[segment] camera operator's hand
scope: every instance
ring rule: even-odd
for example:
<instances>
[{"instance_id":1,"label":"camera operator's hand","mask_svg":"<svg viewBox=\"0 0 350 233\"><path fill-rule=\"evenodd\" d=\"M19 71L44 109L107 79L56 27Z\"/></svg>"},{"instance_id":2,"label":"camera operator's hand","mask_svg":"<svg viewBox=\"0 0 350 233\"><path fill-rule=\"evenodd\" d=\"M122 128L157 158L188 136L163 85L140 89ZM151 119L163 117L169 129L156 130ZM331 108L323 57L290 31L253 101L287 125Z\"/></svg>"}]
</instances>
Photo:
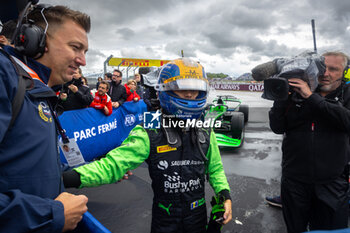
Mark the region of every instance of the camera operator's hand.
<instances>
[{"instance_id":1,"label":"camera operator's hand","mask_svg":"<svg viewBox=\"0 0 350 233\"><path fill-rule=\"evenodd\" d=\"M78 87L73 84L72 84L67 87L74 93L76 93L78 91Z\"/></svg>"},{"instance_id":2,"label":"camera operator's hand","mask_svg":"<svg viewBox=\"0 0 350 233\"><path fill-rule=\"evenodd\" d=\"M292 86L294 91L300 94L303 98L307 99L308 98L312 95L312 92L310 88L306 82L298 78L290 78L292 79L288 79L289 85Z\"/></svg>"}]
</instances>

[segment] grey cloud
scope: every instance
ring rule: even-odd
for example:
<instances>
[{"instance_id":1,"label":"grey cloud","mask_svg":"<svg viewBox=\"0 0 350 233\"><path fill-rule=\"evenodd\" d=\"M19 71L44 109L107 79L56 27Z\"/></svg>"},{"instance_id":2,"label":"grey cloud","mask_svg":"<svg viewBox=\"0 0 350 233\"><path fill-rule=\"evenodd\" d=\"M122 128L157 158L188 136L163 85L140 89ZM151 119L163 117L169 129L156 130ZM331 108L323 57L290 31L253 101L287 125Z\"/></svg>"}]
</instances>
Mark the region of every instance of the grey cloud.
<instances>
[{"instance_id":1,"label":"grey cloud","mask_svg":"<svg viewBox=\"0 0 350 233\"><path fill-rule=\"evenodd\" d=\"M257 61L261 61L261 56L256 54L255 54L248 56L248 59L254 62Z\"/></svg>"},{"instance_id":2,"label":"grey cloud","mask_svg":"<svg viewBox=\"0 0 350 233\"><path fill-rule=\"evenodd\" d=\"M158 30L168 35L177 35L178 33L178 29L174 24L168 23L167 24L163 24L158 27Z\"/></svg>"},{"instance_id":3,"label":"grey cloud","mask_svg":"<svg viewBox=\"0 0 350 233\"><path fill-rule=\"evenodd\" d=\"M118 36L124 40L132 39L134 37L135 33L132 29L128 28L119 28L121 29L117 29L116 32Z\"/></svg>"},{"instance_id":4,"label":"grey cloud","mask_svg":"<svg viewBox=\"0 0 350 233\"><path fill-rule=\"evenodd\" d=\"M184 52L184 56L189 57L196 57L195 47L196 49L197 45L192 42L194 41L187 40L183 40L181 41L171 41L166 44L165 49L168 52L175 58L180 57L181 55L181 50L185 51Z\"/></svg>"},{"instance_id":5,"label":"grey cloud","mask_svg":"<svg viewBox=\"0 0 350 233\"><path fill-rule=\"evenodd\" d=\"M179 57L182 49L187 57L195 57L202 53L209 55L206 63L210 69L215 69L218 55L222 60L229 60L246 50L248 54L244 63L249 62L255 63L261 59L290 56L295 55L307 49L312 49L312 42L308 41L295 47L288 43L269 38L272 32L289 38L304 36L309 33L311 39L311 28L310 21L313 17L316 21L316 33L319 51L338 49L349 53L350 43L350 30L348 30L350 18L350 1L344 0L310 0L304 1L292 0L286 1L264 0L218 0L214 1L206 0L147 0L130 0L126 1L104 0L99 1L93 0L41 0L41 2L66 5L91 15L92 29L89 35L90 50L87 56L89 67L93 65L100 66L106 56L97 52L113 50L126 57L151 58L169 59Z\"/></svg>"},{"instance_id":6,"label":"grey cloud","mask_svg":"<svg viewBox=\"0 0 350 233\"><path fill-rule=\"evenodd\" d=\"M237 6L230 12L227 13L230 15L226 15L225 18L228 18L231 24L237 27L239 27L249 29L254 29L265 30L267 29L277 21L273 15L267 15L266 9L252 9L245 7L241 6Z\"/></svg>"},{"instance_id":7,"label":"grey cloud","mask_svg":"<svg viewBox=\"0 0 350 233\"><path fill-rule=\"evenodd\" d=\"M147 47L136 47L132 48L122 48L121 51L121 57L136 58L149 58L160 59L160 56L155 48Z\"/></svg>"},{"instance_id":8,"label":"grey cloud","mask_svg":"<svg viewBox=\"0 0 350 233\"><path fill-rule=\"evenodd\" d=\"M107 57L106 55L98 50L91 49L87 52L86 59L86 67L82 67L85 74L85 70L88 73L100 71L101 70L96 70L96 67L98 67L98 69L102 69L103 68L102 66L103 62Z\"/></svg>"}]
</instances>

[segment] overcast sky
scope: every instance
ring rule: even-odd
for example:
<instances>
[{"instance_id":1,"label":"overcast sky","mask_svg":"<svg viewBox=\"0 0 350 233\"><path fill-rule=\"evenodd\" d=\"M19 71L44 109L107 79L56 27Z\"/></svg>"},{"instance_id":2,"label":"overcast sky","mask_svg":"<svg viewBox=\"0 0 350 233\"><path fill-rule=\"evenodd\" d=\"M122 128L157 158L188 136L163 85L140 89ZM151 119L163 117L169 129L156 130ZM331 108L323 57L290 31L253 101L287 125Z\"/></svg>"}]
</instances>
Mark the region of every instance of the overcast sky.
<instances>
[{"instance_id":1,"label":"overcast sky","mask_svg":"<svg viewBox=\"0 0 350 233\"><path fill-rule=\"evenodd\" d=\"M350 54L350 0L223 0L39 0L44 3L65 5L91 15L92 29L89 35L89 51L87 55L87 66L82 68L84 73L97 72L103 72L103 62L110 54L115 57L161 59L174 59L180 57L182 49L185 56L194 58L203 64L207 72L224 73L235 76L248 72L258 64L280 57L294 56L306 50L313 50L313 42L311 26L311 19L315 19L316 29L317 48L319 53L334 50L339 50Z\"/></svg>"}]
</instances>

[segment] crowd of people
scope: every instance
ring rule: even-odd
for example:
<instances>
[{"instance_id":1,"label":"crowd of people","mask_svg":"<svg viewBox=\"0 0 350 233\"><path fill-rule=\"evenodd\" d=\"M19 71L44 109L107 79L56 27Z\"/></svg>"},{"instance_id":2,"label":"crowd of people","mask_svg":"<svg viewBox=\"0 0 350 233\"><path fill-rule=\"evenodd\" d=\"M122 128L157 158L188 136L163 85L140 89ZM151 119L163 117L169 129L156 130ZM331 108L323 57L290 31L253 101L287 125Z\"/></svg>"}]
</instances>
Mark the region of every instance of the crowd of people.
<instances>
[{"instance_id":1,"label":"crowd of people","mask_svg":"<svg viewBox=\"0 0 350 233\"><path fill-rule=\"evenodd\" d=\"M134 75L135 79L130 79L122 86L122 71L115 69L112 74L110 73L106 73L103 80L100 76L96 84L96 90L91 90L87 84L87 79L83 76L80 68L78 68L73 76L71 81L64 84L58 94L59 98L56 110L60 113L66 111L91 107L101 110L107 116L111 115L114 108L118 108L125 102L137 102L142 99L144 87L136 80L140 80L141 75L137 73Z\"/></svg>"},{"instance_id":2,"label":"crowd of people","mask_svg":"<svg viewBox=\"0 0 350 233\"><path fill-rule=\"evenodd\" d=\"M174 121L201 119L204 111L209 89L203 65L188 58L177 59L165 64L159 74L158 87L151 88L144 85L142 75L137 74L123 85L121 71L116 69L97 80L96 91L90 90L79 66L86 66L85 54L88 49L88 34L90 30L90 17L84 13L61 6L32 5L30 1L25 1L22 17L16 22L8 20L0 34L0 120L0 232L63 232L75 229L87 209L88 196L65 193L64 187L88 187L117 182L144 162L148 163L154 197L152 212L151 232L209 232L213 224L220 227L232 220L232 205L229 185L224 171L219 149L213 129L192 127L183 129L178 127L154 129L148 129L140 125L135 127L121 146L110 151L104 158L63 173L57 148L57 133L65 139L65 133L60 124L57 115L65 111L93 107L108 116L127 101L137 102L144 98L148 110L159 110L166 116L175 115ZM350 86L346 83L344 71L349 63L347 55L341 52L329 52L324 54L326 72L319 77L319 86L313 93L306 82L297 78L289 78L289 85L304 101L296 103L291 97L284 101L275 101L269 113L270 125L273 132L284 135L283 142L281 193L280 197L283 208L283 215L288 233L312 230L326 230L346 228L348 223L348 204L350 139ZM208 225L204 189L206 178L212 187L219 202ZM164 185L174 180L184 188ZM193 161L189 164L169 166L178 161ZM159 169L159 165L168 166L168 170Z\"/></svg>"}]
</instances>

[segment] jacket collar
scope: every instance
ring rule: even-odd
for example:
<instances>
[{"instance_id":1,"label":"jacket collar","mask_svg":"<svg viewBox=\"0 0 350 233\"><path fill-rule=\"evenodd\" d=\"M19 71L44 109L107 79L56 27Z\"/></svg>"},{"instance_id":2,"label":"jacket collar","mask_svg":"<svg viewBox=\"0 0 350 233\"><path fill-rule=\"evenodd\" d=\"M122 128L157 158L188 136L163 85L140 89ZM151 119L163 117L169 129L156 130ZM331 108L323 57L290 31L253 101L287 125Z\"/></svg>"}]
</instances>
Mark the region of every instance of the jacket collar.
<instances>
[{"instance_id":1,"label":"jacket collar","mask_svg":"<svg viewBox=\"0 0 350 233\"><path fill-rule=\"evenodd\" d=\"M45 84L47 84L51 73L51 69L34 60L30 58L27 58L27 66L34 70ZM3 49L9 54L19 59L23 62L24 62L23 55L22 55L15 51L15 49L10 46L4 46Z\"/></svg>"}]
</instances>

